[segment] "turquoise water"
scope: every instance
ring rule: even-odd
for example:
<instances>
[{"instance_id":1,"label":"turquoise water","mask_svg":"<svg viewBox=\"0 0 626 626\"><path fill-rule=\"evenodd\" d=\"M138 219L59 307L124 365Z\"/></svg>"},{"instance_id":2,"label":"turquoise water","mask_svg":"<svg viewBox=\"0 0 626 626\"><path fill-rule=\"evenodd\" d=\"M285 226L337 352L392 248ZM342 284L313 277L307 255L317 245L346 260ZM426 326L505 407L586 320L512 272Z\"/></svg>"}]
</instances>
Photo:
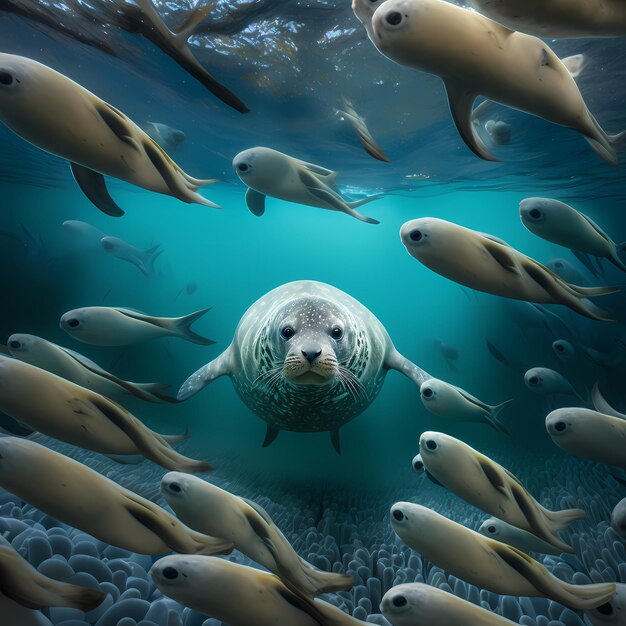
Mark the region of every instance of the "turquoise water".
<instances>
[{"instance_id":1,"label":"turquoise water","mask_svg":"<svg viewBox=\"0 0 626 626\"><path fill-rule=\"evenodd\" d=\"M408 255L398 236L402 223L422 216L436 217L503 238L509 245L544 264L559 257L571 263L586 285L625 285L624 274L606 262L602 278L593 277L569 250L535 237L520 223L518 203L528 196L554 196L593 218L617 243L626 239L624 166L612 167L600 161L577 134L498 106L492 117L512 125L512 143L495 148L503 163L483 163L465 148L452 125L439 80L395 65L376 54L346 3L231 3L247 20L239 31L196 44L198 56L251 105L252 112L244 117L226 108L146 41L114 29L105 37L116 57L14 13L17 3L0 8L2 51L31 57L68 75L139 122L161 122L183 131L187 138L171 155L191 176L223 178L200 193L223 208L219 210L182 202L109 179L110 192L127 214L118 220L100 213L75 186L66 163L27 144L4 127L0 128L0 262L3 269L3 305L0 314L0 341L15 333L31 333L79 352L125 380L167 382L174 394L190 374L225 351L245 310L263 295L286 282L308 279L328 283L352 295L377 316L402 354L433 376L463 388L490 405L513 399L501 418L512 434L509 438L483 424L453 422L426 412L413 382L392 370L375 403L341 429L342 455L335 454L328 433L282 432L270 447L262 448L266 424L245 407L226 376L181 404L149 404L130 397L123 405L152 429L162 433L191 432L181 451L216 464L216 473L203 476L240 495L262 502L301 554L322 569L353 562L360 547L383 561L385 549L396 555L392 573L379 576L384 591L397 582L426 581L475 602L479 591L423 562L417 575L410 551L391 533L387 509L400 498L425 504L474 529L486 516L410 470L422 431L435 430L455 436L513 470L547 508L583 507L591 514L565 535L576 547L577 557L536 557L558 576L578 582L626 582L622 540L608 528L611 511L624 495L623 478L615 468L573 458L556 447L545 430L544 418L551 409L572 404L571 398L537 396L524 385L524 371L535 366L559 370L585 398L597 380L613 407L624 410L626 300L620 293L596 301L616 315L617 323L592 322L560 306L547 307L565 323L563 332L521 328L510 301L464 288L432 272ZM233 155L254 145L265 145L338 171L338 185L355 199L374 192L386 195L360 210L382 223L370 226L340 213L268 199L266 215L256 218L245 206L245 189L231 169ZM89 306L122 306L170 318L212 307L193 329L217 342L207 348L169 337L124 348L101 348L79 343L59 328L59 318L68 310ZM590 59L579 86L602 123L613 132L626 128L623 39L558 41L553 46L561 57L582 52ZM147 462L127 467L47 439L43 443L85 463L163 506L157 483L165 471ZM151 277L62 228L64 220L80 220L145 250L159 243L163 251ZM540 601L531 605L483 594L489 609L527 626L564 626L584 626L583 615ZM60 527L71 538L77 532L34 510L25 502L0 490L0 527L11 542L19 534L7 519L30 520L28 532ZM392 160L388 165L370 159L335 112L347 92ZM385 624L376 604L381 599L369 588L326 599L358 618ZM617 366L601 367L584 355L571 364L558 360L550 345L558 338L616 357ZM144 626L200 626L207 618L171 604L175 617L152 616ZM118 621L44 610L53 624L118 626ZM164 600L151 582L139 595L153 606ZM448 363L437 346L438 340L458 350L458 359ZM512 363L505 367L488 352L488 340ZM124 558L140 563L145 580L152 560L127 554ZM33 562L39 558L26 547L20 551ZM106 563L101 542L95 556ZM162 10L175 14L174 3ZM374 566L367 580L378 577Z\"/></svg>"}]
</instances>

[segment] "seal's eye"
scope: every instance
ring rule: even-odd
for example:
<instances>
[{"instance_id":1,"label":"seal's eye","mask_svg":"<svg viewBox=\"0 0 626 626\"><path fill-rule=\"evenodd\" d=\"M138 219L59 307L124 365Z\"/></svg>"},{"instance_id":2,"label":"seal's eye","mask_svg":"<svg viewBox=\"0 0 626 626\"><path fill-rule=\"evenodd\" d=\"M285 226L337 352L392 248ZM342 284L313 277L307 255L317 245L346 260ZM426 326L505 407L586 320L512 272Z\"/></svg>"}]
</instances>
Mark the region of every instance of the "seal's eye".
<instances>
[{"instance_id":1,"label":"seal's eye","mask_svg":"<svg viewBox=\"0 0 626 626\"><path fill-rule=\"evenodd\" d=\"M343 330L339 327L333 327L331 331L331 337L336 340L340 340L343 336Z\"/></svg>"},{"instance_id":2,"label":"seal's eye","mask_svg":"<svg viewBox=\"0 0 626 626\"><path fill-rule=\"evenodd\" d=\"M530 217L534 219L540 219L542 214L541 215L541 211L538 209L532 209L529 213Z\"/></svg>"},{"instance_id":3,"label":"seal's eye","mask_svg":"<svg viewBox=\"0 0 626 626\"><path fill-rule=\"evenodd\" d=\"M80 324L79 320L75 318L72 318L67 321L67 325L72 328L75 328L79 326Z\"/></svg>"},{"instance_id":4,"label":"seal's eye","mask_svg":"<svg viewBox=\"0 0 626 626\"><path fill-rule=\"evenodd\" d=\"M179 573L178 572L175 568L171 567L167 566L169 567L165 567L162 573L163 577L169 580L174 580L178 577Z\"/></svg>"},{"instance_id":5,"label":"seal's eye","mask_svg":"<svg viewBox=\"0 0 626 626\"><path fill-rule=\"evenodd\" d=\"M417 461L414 463L414 467L415 471L419 472L423 470L424 466L423 462L419 461Z\"/></svg>"},{"instance_id":6,"label":"seal's eye","mask_svg":"<svg viewBox=\"0 0 626 626\"><path fill-rule=\"evenodd\" d=\"M423 236L420 230L414 230L409 233L409 237L411 241L416 242L420 241L423 237Z\"/></svg>"},{"instance_id":7,"label":"seal's eye","mask_svg":"<svg viewBox=\"0 0 626 626\"><path fill-rule=\"evenodd\" d=\"M487 529L487 531L491 534L495 534L496 532L496 527L492 525L490 525Z\"/></svg>"},{"instance_id":8,"label":"seal's eye","mask_svg":"<svg viewBox=\"0 0 626 626\"><path fill-rule=\"evenodd\" d=\"M14 79L12 75L8 72L6 71L0 71L0 84L2 85L9 86L13 84L14 83Z\"/></svg>"},{"instance_id":9,"label":"seal's eye","mask_svg":"<svg viewBox=\"0 0 626 626\"><path fill-rule=\"evenodd\" d=\"M395 607L400 608L405 606L409 603L405 596L401 595L397 595L392 599L392 603Z\"/></svg>"},{"instance_id":10,"label":"seal's eye","mask_svg":"<svg viewBox=\"0 0 626 626\"><path fill-rule=\"evenodd\" d=\"M612 616L614 612L612 605L610 603L606 603L594 609L600 614L608 616Z\"/></svg>"},{"instance_id":11,"label":"seal's eye","mask_svg":"<svg viewBox=\"0 0 626 626\"><path fill-rule=\"evenodd\" d=\"M169 486L170 491L174 492L175 493L180 493L182 492L182 488L181 487L178 483L174 482L171 482Z\"/></svg>"},{"instance_id":12,"label":"seal's eye","mask_svg":"<svg viewBox=\"0 0 626 626\"><path fill-rule=\"evenodd\" d=\"M396 521L400 522L404 520L405 516L401 510L397 509L392 512L393 517Z\"/></svg>"},{"instance_id":13,"label":"seal's eye","mask_svg":"<svg viewBox=\"0 0 626 626\"><path fill-rule=\"evenodd\" d=\"M529 383L532 385L536 385L539 384L540 380L539 378L540 377L534 376L529 379Z\"/></svg>"},{"instance_id":14,"label":"seal's eye","mask_svg":"<svg viewBox=\"0 0 626 626\"><path fill-rule=\"evenodd\" d=\"M288 340L293 337L295 333L294 329L290 326L285 326L281 331L281 335L284 339Z\"/></svg>"},{"instance_id":15,"label":"seal's eye","mask_svg":"<svg viewBox=\"0 0 626 626\"><path fill-rule=\"evenodd\" d=\"M434 393L432 389L428 387L422 390L422 396L426 398L430 398L433 397Z\"/></svg>"},{"instance_id":16,"label":"seal's eye","mask_svg":"<svg viewBox=\"0 0 626 626\"><path fill-rule=\"evenodd\" d=\"M562 344L556 344L556 350L560 352L563 352L565 348L564 347Z\"/></svg>"},{"instance_id":17,"label":"seal's eye","mask_svg":"<svg viewBox=\"0 0 626 626\"><path fill-rule=\"evenodd\" d=\"M250 168L250 167L247 163L241 162L243 163L239 163L237 166L238 171L243 172L247 172Z\"/></svg>"},{"instance_id":18,"label":"seal's eye","mask_svg":"<svg viewBox=\"0 0 626 626\"><path fill-rule=\"evenodd\" d=\"M392 26L396 26L400 25L403 20L403 16L400 12L396 11L392 11L386 15L385 19L388 24Z\"/></svg>"},{"instance_id":19,"label":"seal's eye","mask_svg":"<svg viewBox=\"0 0 626 626\"><path fill-rule=\"evenodd\" d=\"M427 440L425 445L429 450L433 451L437 449L438 445L435 440L430 439L428 440Z\"/></svg>"},{"instance_id":20,"label":"seal's eye","mask_svg":"<svg viewBox=\"0 0 626 626\"><path fill-rule=\"evenodd\" d=\"M567 426L565 422L561 421L559 421L554 425L554 429L558 432L562 432L566 430Z\"/></svg>"},{"instance_id":21,"label":"seal's eye","mask_svg":"<svg viewBox=\"0 0 626 626\"><path fill-rule=\"evenodd\" d=\"M14 349L18 349L21 348L21 344L20 342L16 340L13 340L9 342L9 344L10 348Z\"/></svg>"}]
</instances>

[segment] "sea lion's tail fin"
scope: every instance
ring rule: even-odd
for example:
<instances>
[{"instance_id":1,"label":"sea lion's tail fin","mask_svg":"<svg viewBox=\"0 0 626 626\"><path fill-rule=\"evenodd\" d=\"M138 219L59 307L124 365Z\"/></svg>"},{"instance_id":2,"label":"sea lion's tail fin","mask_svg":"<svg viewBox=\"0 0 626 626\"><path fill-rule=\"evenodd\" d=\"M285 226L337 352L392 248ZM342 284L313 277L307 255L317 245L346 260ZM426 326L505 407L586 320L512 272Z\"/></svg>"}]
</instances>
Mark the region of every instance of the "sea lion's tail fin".
<instances>
[{"instance_id":1,"label":"sea lion's tail fin","mask_svg":"<svg viewBox=\"0 0 626 626\"><path fill-rule=\"evenodd\" d=\"M301 559L304 574L314 589L313 594L316 596L325 593L344 591L349 591L354 586L355 582L354 578L350 575L344 574L327 572L315 569L305 560Z\"/></svg>"}]
</instances>

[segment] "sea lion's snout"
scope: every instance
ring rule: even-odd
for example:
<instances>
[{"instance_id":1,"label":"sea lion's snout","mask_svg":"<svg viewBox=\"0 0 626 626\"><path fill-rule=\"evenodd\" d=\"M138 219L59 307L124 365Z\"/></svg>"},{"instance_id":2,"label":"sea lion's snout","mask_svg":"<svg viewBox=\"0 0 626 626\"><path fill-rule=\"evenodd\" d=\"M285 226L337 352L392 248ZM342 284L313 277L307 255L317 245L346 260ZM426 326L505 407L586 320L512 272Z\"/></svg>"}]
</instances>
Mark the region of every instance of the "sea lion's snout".
<instances>
[{"instance_id":1,"label":"sea lion's snout","mask_svg":"<svg viewBox=\"0 0 626 626\"><path fill-rule=\"evenodd\" d=\"M305 359L312 365L316 359L321 356L322 352L321 348L318 349L317 345L313 346L307 346L301 350L301 352Z\"/></svg>"}]
</instances>

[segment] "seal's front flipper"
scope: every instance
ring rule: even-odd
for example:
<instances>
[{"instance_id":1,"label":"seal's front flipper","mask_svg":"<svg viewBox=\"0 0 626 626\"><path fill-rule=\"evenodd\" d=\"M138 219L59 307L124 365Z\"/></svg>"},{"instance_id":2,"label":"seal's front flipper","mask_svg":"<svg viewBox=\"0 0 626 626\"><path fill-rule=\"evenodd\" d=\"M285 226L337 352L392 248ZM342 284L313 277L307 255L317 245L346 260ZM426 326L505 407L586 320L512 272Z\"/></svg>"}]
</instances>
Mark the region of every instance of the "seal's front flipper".
<instances>
[{"instance_id":1,"label":"seal's front flipper","mask_svg":"<svg viewBox=\"0 0 626 626\"><path fill-rule=\"evenodd\" d=\"M388 370L394 370L398 371L414 382L419 389L426 380L433 378L433 377L403 356L393 347L385 358L384 367Z\"/></svg>"},{"instance_id":2,"label":"seal's front flipper","mask_svg":"<svg viewBox=\"0 0 626 626\"><path fill-rule=\"evenodd\" d=\"M472 121L472 110L473 104L476 98L476 94L469 91L465 87L449 80L445 82L449 102L450 110L457 128L466 145L477 155L482 158L489 161L500 161L490 153L487 147L477 133L474 125Z\"/></svg>"},{"instance_id":3,"label":"seal's front flipper","mask_svg":"<svg viewBox=\"0 0 626 626\"><path fill-rule=\"evenodd\" d=\"M265 448L272 444L280 433L280 430L268 424L265 438L261 447Z\"/></svg>"},{"instance_id":4,"label":"seal's front flipper","mask_svg":"<svg viewBox=\"0 0 626 626\"><path fill-rule=\"evenodd\" d=\"M176 397L180 401L186 400L197 393L206 386L218 378L225 375L230 375L233 371L230 349L226 349L221 355L198 370L187 379L180 389Z\"/></svg>"},{"instance_id":5,"label":"seal's front flipper","mask_svg":"<svg viewBox=\"0 0 626 626\"><path fill-rule=\"evenodd\" d=\"M262 216L265 211L265 204L266 196L256 191L251 188L249 188L246 193L245 199L248 209L256 216Z\"/></svg>"},{"instance_id":6,"label":"seal's front flipper","mask_svg":"<svg viewBox=\"0 0 626 626\"><path fill-rule=\"evenodd\" d=\"M95 206L108 215L115 217L119 217L124 215L124 211L115 203L109 194L106 186L104 176L99 173L72 162L70 166L75 180L83 192L87 197Z\"/></svg>"}]
</instances>

